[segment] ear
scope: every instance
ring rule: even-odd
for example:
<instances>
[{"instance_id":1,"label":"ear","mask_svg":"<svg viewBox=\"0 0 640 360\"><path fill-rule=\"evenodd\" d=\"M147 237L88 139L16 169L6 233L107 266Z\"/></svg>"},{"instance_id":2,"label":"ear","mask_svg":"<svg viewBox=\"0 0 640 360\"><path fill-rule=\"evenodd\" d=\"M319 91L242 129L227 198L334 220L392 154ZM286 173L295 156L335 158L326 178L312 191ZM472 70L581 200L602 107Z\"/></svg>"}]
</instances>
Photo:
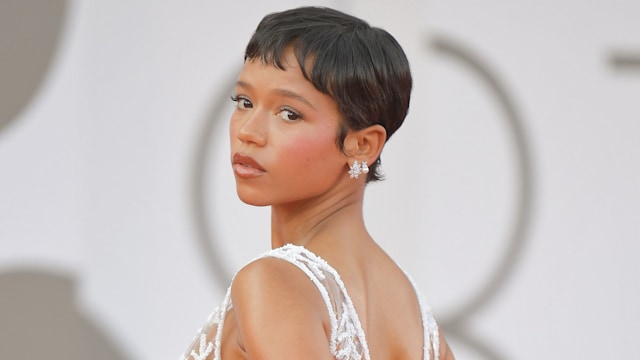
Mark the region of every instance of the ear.
<instances>
[{"instance_id":1,"label":"ear","mask_svg":"<svg viewBox=\"0 0 640 360\"><path fill-rule=\"evenodd\" d=\"M357 131L350 131L345 138L344 143L344 147L346 155L359 161L367 161L370 165L379 157L386 141L386 130L380 125L376 124Z\"/></svg>"}]
</instances>

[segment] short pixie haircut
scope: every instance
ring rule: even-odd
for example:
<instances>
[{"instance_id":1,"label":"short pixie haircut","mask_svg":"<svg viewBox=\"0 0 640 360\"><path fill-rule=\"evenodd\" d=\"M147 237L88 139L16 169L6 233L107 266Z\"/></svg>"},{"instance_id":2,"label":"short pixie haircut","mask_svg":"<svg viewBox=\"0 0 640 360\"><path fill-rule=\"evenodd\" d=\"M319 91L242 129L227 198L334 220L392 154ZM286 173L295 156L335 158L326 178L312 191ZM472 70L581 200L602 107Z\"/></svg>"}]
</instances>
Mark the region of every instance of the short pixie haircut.
<instances>
[{"instance_id":1,"label":"short pixie haircut","mask_svg":"<svg viewBox=\"0 0 640 360\"><path fill-rule=\"evenodd\" d=\"M363 20L329 8L313 7L302 7L268 15L263 18L249 42L245 52L245 61L259 59L264 63L285 70L282 60L285 52L292 48L304 76L319 90L333 98L344 118L337 136L337 144L344 152L344 141L349 129L359 130L378 123L386 129L387 139L401 126L408 112L412 82L409 64L405 54L398 42L385 30L371 26ZM367 182L381 180L379 169L380 157L370 166L370 171L367 175Z\"/></svg>"}]
</instances>

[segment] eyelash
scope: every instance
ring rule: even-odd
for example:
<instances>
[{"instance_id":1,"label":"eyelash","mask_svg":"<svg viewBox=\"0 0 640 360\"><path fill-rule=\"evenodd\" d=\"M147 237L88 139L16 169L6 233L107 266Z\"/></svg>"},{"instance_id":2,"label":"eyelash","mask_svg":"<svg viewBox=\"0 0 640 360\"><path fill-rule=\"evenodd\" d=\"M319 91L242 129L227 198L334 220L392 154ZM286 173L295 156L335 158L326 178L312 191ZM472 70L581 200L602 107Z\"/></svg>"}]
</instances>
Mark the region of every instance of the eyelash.
<instances>
[{"instance_id":1,"label":"eyelash","mask_svg":"<svg viewBox=\"0 0 640 360\"><path fill-rule=\"evenodd\" d=\"M293 109L285 106L280 109L279 113L278 113L281 118L286 121L293 121L302 120L303 118L301 114ZM280 114L285 111L287 111L288 112L296 118L294 119L290 119L286 118L286 119L280 115Z\"/></svg>"},{"instance_id":2,"label":"eyelash","mask_svg":"<svg viewBox=\"0 0 640 360\"><path fill-rule=\"evenodd\" d=\"M240 101L245 101L252 105L250 100L247 98L243 96L234 95L236 96L231 96L231 100L236 103L236 108L241 109L239 106L240 106Z\"/></svg>"},{"instance_id":3,"label":"eyelash","mask_svg":"<svg viewBox=\"0 0 640 360\"><path fill-rule=\"evenodd\" d=\"M283 106L278 112L277 115L281 118L286 121L291 122L303 119L303 116L297 111L292 108L287 106ZM253 105L250 100L243 96L234 95L236 96L231 96L231 100L236 103L236 108L242 110L247 108L245 104L245 108L240 108L240 101L247 101L250 105L248 108L251 108ZM291 114L295 119L286 118L281 115L285 111Z\"/></svg>"}]
</instances>

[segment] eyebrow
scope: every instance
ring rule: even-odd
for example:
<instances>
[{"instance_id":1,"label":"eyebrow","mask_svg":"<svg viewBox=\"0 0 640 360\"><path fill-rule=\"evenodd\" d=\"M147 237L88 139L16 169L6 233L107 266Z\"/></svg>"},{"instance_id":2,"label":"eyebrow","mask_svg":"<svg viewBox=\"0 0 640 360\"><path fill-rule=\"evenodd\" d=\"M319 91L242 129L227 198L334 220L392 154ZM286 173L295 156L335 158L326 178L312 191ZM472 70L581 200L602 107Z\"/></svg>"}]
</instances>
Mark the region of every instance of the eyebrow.
<instances>
[{"instance_id":1,"label":"eyebrow","mask_svg":"<svg viewBox=\"0 0 640 360\"><path fill-rule=\"evenodd\" d=\"M295 99L307 105L313 109L316 110L316 109L307 99L300 95L292 91L284 89L274 89L274 92L279 95L284 97L289 98ZM237 86L249 89L255 88L250 84L241 80L236 81L236 86Z\"/></svg>"}]
</instances>

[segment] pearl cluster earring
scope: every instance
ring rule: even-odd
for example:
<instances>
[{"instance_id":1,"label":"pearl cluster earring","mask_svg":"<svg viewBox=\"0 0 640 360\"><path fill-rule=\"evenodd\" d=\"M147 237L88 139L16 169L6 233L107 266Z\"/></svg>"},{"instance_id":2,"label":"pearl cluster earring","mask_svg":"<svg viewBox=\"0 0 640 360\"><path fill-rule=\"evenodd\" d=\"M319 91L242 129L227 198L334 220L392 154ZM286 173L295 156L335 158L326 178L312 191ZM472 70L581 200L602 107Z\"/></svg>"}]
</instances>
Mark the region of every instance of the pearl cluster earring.
<instances>
[{"instance_id":1,"label":"pearl cluster earring","mask_svg":"<svg viewBox=\"0 0 640 360\"><path fill-rule=\"evenodd\" d=\"M350 167L349 174L351 179L352 178L357 179L360 174L366 174L370 171L369 170L366 160L360 163L356 160Z\"/></svg>"}]
</instances>

